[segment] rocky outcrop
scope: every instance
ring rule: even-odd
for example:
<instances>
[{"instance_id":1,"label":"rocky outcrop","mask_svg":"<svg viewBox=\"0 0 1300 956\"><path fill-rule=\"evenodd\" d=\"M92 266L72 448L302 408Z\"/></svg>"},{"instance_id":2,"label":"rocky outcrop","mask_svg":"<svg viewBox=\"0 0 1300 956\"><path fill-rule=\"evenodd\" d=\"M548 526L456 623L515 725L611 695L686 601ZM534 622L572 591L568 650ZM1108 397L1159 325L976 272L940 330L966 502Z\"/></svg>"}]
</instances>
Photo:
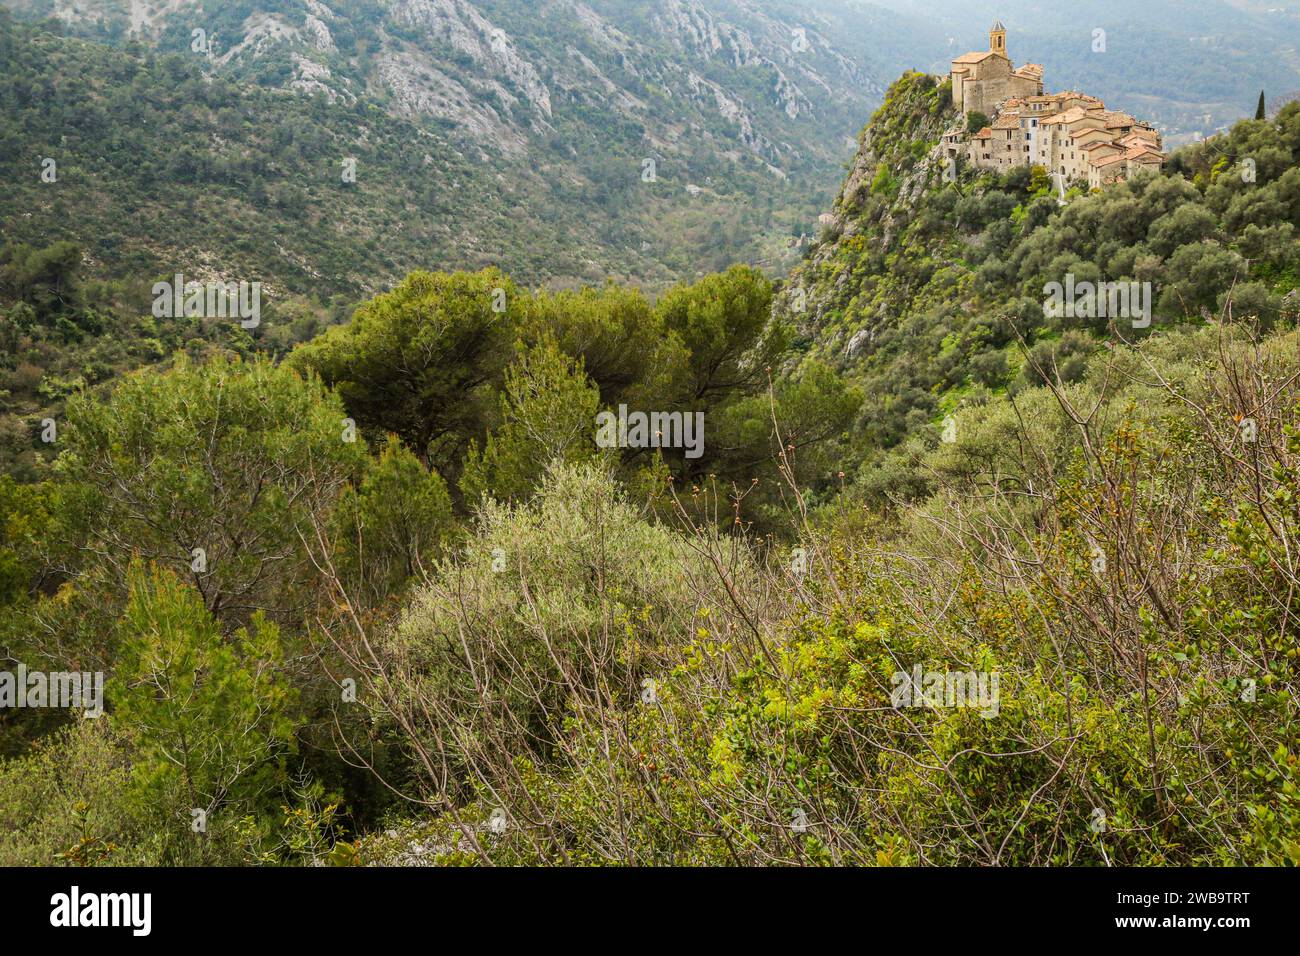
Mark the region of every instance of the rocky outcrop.
<instances>
[{"instance_id":1,"label":"rocky outcrop","mask_svg":"<svg viewBox=\"0 0 1300 956\"><path fill-rule=\"evenodd\" d=\"M389 53L380 58L377 70L377 81L391 93L398 113L408 116L431 116L449 120L477 139L494 144L507 153L516 153L522 150L526 141L524 136L516 130L492 107L485 104L462 83L409 53ZM498 91L507 106L515 102L515 97L503 88Z\"/></svg>"},{"instance_id":2,"label":"rocky outcrop","mask_svg":"<svg viewBox=\"0 0 1300 956\"><path fill-rule=\"evenodd\" d=\"M605 0L549 0L541 10L519 0L385 0L283 0L258 6L233 30L213 5L193 0L47 0L52 13L91 33L116 25L137 38L156 39L208 23L214 51L206 64L264 85L273 77L290 93L325 96L331 103L349 104L368 94L396 115L450 129L477 148L516 154L555 132L557 110L582 107L574 144L598 142L612 123L643 127L646 148L684 156L702 150L739 162L753 157L779 178L809 161L836 167L842 155L837 131L865 117L881 90L861 64L836 47L834 28L818 14L794 5L776 12L763 0L660 0L644 7Z\"/></svg>"},{"instance_id":3,"label":"rocky outcrop","mask_svg":"<svg viewBox=\"0 0 1300 956\"><path fill-rule=\"evenodd\" d=\"M861 133L857 152L829 214L822 216L822 239L811 247L803 263L794 270L781 296L781 307L803 330L816 333L822 330L826 313L851 293L847 274L828 269L842 242L853 241L860 233L883 249L891 249L902 225L909 221L924 191L941 183L944 165L940 136L956 119L942 79L910 72L891 87L885 104ZM841 339L845 359L869 347L875 328L859 328ZM885 321L888 315L881 313L872 321Z\"/></svg>"},{"instance_id":4,"label":"rocky outcrop","mask_svg":"<svg viewBox=\"0 0 1300 956\"><path fill-rule=\"evenodd\" d=\"M333 74L327 66L295 53L293 59L295 74L289 85L292 90L308 95L319 93L325 95L331 104L342 99L348 102L354 102L356 98L350 91L340 86L336 88Z\"/></svg>"},{"instance_id":5,"label":"rocky outcrop","mask_svg":"<svg viewBox=\"0 0 1300 956\"><path fill-rule=\"evenodd\" d=\"M550 91L542 81L535 66L519 54L513 42L504 29L492 23L473 6L463 0L395 0L391 13L396 22L427 29L431 37L464 55L486 72L498 73L524 96L536 112L548 118L552 115Z\"/></svg>"},{"instance_id":6,"label":"rocky outcrop","mask_svg":"<svg viewBox=\"0 0 1300 956\"><path fill-rule=\"evenodd\" d=\"M304 21L303 33L310 46L315 50L326 53L337 52L330 30L323 20L314 15L309 14Z\"/></svg>"},{"instance_id":7,"label":"rocky outcrop","mask_svg":"<svg viewBox=\"0 0 1300 956\"><path fill-rule=\"evenodd\" d=\"M226 48L215 57L218 63L224 66L248 60L255 60L268 56L276 47L290 47L305 45L301 31L276 14L253 13L241 25L244 32L241 39L220 44ZM214 35L212 42L216 44L226 39Z\"/></svg>"}]
</instances>

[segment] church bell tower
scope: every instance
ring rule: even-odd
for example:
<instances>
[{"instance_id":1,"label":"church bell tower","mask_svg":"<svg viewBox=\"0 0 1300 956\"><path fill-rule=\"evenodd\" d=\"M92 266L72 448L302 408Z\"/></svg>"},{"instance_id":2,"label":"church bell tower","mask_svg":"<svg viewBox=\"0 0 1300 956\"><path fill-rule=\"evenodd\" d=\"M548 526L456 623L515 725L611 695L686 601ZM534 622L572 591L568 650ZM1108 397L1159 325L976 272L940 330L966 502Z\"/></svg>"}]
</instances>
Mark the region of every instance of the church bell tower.
<instances>
[{"instance_id":1,"label":"church bell tower","mask_svg":"<svg viewBox=\"0 0 1300 956\"><path fill-rule=\"evenodd\" d=\"M990 30L990 51L1007 57L1006 44L1006 30L1002 22L998 19Z\"/></svg>"}]
</instances>

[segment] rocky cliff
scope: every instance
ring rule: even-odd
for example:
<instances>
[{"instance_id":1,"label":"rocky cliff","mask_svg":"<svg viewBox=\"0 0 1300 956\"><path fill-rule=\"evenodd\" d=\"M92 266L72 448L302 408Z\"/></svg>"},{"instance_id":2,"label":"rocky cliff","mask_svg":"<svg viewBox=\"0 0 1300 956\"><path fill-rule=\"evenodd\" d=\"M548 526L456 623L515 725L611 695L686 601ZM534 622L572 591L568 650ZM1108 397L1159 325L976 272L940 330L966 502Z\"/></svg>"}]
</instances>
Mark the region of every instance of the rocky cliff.
<instances>
[{"instance_id":1,"label":"rocky cliff","mask_svg":"<svg viewBox=\"0 0 1300 956\"><path fill-rule=\"evenodd\" d=\"M924 191L942 186L945 169L939 143L940 136L957 118L947 81L914 71L905 75L891 87L883 104L860 134L858 150L830 212L822 216L819 235L813 239L805 260L792 273L778 305L805 334L818 339L817 349L846 358L859 353L873 339L876 324L887 321L903 303L880 300L864 325L839 328L834 325L847 305L861 294L863 273L843 255L846 249L873 248L882 263L898 253L900 232L913 220Z\"/></svg>"}]
</instances>

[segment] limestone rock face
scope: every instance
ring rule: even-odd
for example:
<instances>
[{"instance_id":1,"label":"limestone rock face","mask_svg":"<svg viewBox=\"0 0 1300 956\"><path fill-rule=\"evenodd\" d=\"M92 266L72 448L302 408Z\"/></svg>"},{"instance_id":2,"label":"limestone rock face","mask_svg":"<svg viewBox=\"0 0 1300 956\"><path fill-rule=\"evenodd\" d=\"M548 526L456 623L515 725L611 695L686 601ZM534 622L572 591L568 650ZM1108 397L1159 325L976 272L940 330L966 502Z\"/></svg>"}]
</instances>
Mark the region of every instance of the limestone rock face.
<instances>
[{"instance_id":1,"label":"limestone rock face","mask_svg":"<svg viewBox=\"0 0 1300 956\"><path fill-rule=\"evenodd\" d=\"M535 66L521 55L504 29L491 22L466 0L398 0L392 6L392 16L397 23L425 30L429 36L467 57L481 72L501 77L495 88L500 91L504 82L521 91L533 110L545 117L551 117L550 91L542 81Z\"/></svg>"},{"instance_id":2,"label":"limestone rock face","mask_svg":"<svg viewBox=\"0 0 1300 956\"><path fill-rule=\"evenodd\" d=\"M174 45L177 33L203 27L210 36L212 51L204 58L209 67L299 94L350 105L368 96L394 114L458 132L475 153L522 154L531 143L555 136L557 111L585 110L582 119L598 137L610 125L643 129L647 153L677 152L687 157L702 147L723 155L757 157L780 179L812 158L836 166L844 158L835 132L868 116L884 91L875 70L840 47L836 25L808 9L774 12L764 0L660 0L644 9L615 0L551 0L540 8L534 0L384 0L363 5L354 0L290 0L258 6L242 19L196 0L2 0L7 5L60 17L73 28Z\"/></svg>"},{"instance_id":3,"label":"limestone rock face","mask_svg":"<svg viewBox=\"0 0 1300 956\"><path fill-rule=\"evenodd\" d=\"M843 243L866 240L889 251L896 243L897 234L913 215L925 191L941 185L945 163L941 136L958 115L947 99L941 79L913 72L895 84L884 107L863 130L855 156L830 212L820 216L820 240L812 245L803 261L792 273L776 305L802 333L834 344L838 361L847 362L870 351L878 328L889 321L890 313L884 305L868 314L865 323L856 321L838 329L839 317L858 285L835 262Z\"/></svg>"}]
</instances>

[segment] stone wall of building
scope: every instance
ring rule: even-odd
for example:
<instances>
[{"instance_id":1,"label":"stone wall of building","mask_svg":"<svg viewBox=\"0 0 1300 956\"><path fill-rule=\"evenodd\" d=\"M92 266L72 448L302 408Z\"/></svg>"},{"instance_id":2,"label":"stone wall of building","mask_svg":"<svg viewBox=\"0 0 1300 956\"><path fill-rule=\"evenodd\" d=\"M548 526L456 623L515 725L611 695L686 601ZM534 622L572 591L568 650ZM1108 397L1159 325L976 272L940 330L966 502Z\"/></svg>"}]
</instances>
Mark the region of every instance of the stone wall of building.
<instances>
[{"instance_id":1,"label":"stone wall of building","mask_svg":"<svg viewBox=\"0 0 1300 956\"><path fill-rule=\"evenodd\" d=\"M1125 113L1108 110L1099 98L1072 91L1043 95L1043 67L1031 63L1016 70L1006 53L1005 30L999 21L990 32L990 50L965 54L952 62L953 100L964 118L977 111L991 118L990 125L970 136L963 125L947 132L942 139L948 157L963 157L973 166L1005 172L1016 166L1040 165L1064 182L1083 181L1096 189L1143 169L1159 168L1164 163L1159 134L1150 126Z\"/></svg>"},{"instance_id":2,"label":"stone wall of building","mask_svg":"<svg viewBox=\"0 0 1300 956\"><path fill-rule=\"evenodd\" d=\"M977 112L991 116L999 104L1009 99L1031 96L1041 93L1041 81L1011 72L1009 61L999 59L996 64L991 64L986 74L976 78L964 77L961 107L963 114Z\"/></svg>"}]
</instances>

